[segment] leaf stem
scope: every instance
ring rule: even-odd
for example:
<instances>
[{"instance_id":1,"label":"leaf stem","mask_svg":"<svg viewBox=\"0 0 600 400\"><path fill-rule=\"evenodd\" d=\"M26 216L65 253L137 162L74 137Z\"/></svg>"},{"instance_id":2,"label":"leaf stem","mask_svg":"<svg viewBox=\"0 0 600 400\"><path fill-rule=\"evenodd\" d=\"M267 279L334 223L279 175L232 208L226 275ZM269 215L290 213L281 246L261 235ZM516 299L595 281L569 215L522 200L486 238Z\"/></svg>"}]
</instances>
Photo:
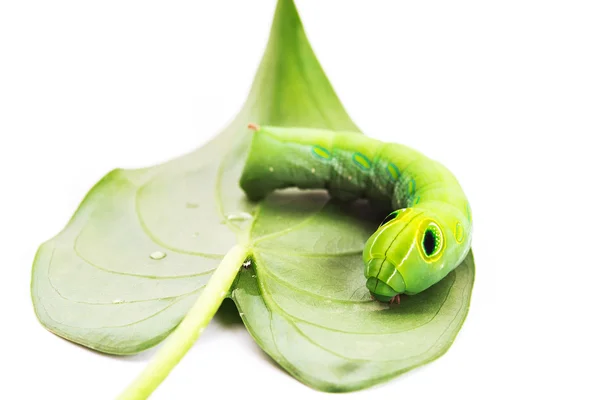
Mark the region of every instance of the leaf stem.
<instances>
[{"instance_id":1,"label":"leaf stem","mask_svg":"<svg viewBox=\"0 0 600 400\"><path fill-rule=\"evenodd\" d=\"M248 249L244 246L236 245L227 253L212 276L196 302L177 327L169 336L153 358L139 376L121 394L118 399L122 400L147 399L183 357L196 341L214 316L228 292L241 266L248 254Z\"/></svg>"}]
</instances>

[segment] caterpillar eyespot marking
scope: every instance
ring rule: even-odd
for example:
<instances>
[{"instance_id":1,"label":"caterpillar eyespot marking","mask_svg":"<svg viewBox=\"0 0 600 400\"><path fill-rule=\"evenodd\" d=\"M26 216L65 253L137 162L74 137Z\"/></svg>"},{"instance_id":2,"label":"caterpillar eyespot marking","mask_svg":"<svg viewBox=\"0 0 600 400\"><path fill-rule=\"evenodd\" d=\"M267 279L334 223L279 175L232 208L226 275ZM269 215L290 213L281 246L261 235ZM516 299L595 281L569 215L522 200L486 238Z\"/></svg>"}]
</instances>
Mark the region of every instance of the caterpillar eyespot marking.
<instances>
[{"instance_id":1,"label":"caterpillar eyespot marking","mask_svg":"<svg viewBox=\"0 0 600 400\"><path fill-rule=\"evenodd\" d=\"M385 225L389 222L396 218L399 214L399 211L395 211L391 213L381 222L380 227Z\"/></svg>"},{"instance_id":2,"label":"caterpillar eyespot marking","mask_svg":"<svg viewBox=\"0 0 600 400\"><path fill-rule=\"evenodd\" d=\"M420 249L423 257L426 262L431 263L437 261L441 256L445 246L444 236L438 224L432 221L426 221L424 224L425 226L423 230Z\"/></svg>"},{"instance_id":3,"label":"caterpillar eyespot marking","mask_svg":"<svg viewBox=\"0 0 600 400\"><path fill-rule=\"evenodd\" d=\"M331 159L331 153L325 148L321 146L315 145L317 146L313 146L312 151L314 155L315 155L319 158L327 160Z\"/></svg>"},{"instance_id":4,"label":"caterpillar eyespot marking","mask_svg":"<svg viewBox=\"0 0 600 400\"><path fill-rule=\"evenodd\" d=\"M298 187L302 189L327 189L330 195L341 201L352 201L359 197L373 200L372 205L391 205L395 208L368 239L363 250L365 285L377 301L388 302L400 294L414 295L427 289L441 280L462 262L468 252L472 234L471 211L466 196L452 173L439 163L408 147L398 144L386 144L363 135L319 129L255 126L247 158L239 184L251 200L260 200L272 191L289 187ZM435 187L436 190L420 190L426 187ZM379 154L372 160L366 155Z\"/></svg>"},{"instance_id":5,"label":"caterpillar eyespot marking","mask_svg":"<svg viewBox=\"0 0 600 400\"><path fill-rule=\"evenodd\" d=\"M464 239L464 230L460 222L457 222L455 228L454 232L455 238L458 243L462 243L462 242Z\"/></svg>"},{"instance_id":6,"label":"caterpillar eyespot marking","mask_svg":"<svg viewBox=\"0 0 600 400\"><path fill-rule=\"evenodd\" d=\"M416 192L416 182L414 178L411 178L408 183L408 191L411 196L415 194Z\"/></svg>"},{"instance_id":7,"label":"caterpillar eyespot marking","mask_svg":"<svg viewBox=\"0 0 600 400\"><path fill-rule=\"evenodd\" d=\"M387 171L390 176L394 181L398 179L400 175L400 172L398 168L395 164L391 163L390 162L387 166Z\"/></svg>"},{"instance_id":8,"label":"caterpillar eyespot marking","mask_svg":"<svg viewBox=\"0 0 600 400\"><path fill-rule=\"evenodd\" d=\"M353 160L355 164L356 165L363 170L369 170L371 167L371 162L367 157L360 153L354 153L352 157Z\"/></svg>"}]
</instances>

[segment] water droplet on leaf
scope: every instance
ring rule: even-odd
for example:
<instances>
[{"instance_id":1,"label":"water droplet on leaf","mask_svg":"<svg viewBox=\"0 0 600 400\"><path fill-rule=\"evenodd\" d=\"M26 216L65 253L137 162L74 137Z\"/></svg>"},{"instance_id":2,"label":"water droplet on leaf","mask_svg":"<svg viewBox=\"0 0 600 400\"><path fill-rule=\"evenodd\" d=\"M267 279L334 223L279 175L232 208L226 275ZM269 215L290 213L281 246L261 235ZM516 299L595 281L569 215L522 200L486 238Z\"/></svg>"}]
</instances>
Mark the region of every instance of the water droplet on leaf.
<instances>
[{"instance_id":1,"label":"water droplet on leaf","mask_svg":"<svg viewBox=\"0 0 600 400\"><path fill-rule=\"evenodd\" d=\"M150 258L154 260L160 260L165 258L167 254L161 251L155 251L150 254Z\"/></svg>"},{"instance_id":2,"label":"water droplet on leaf","mask_svg":"<svg viewBox=\"0 0 600 400\"><path fill-rule=\"evenodd\" d=\"M238 212L240 213L235 213L227 215L227 219L230 221L242 221L252 219L253 217L252 215L246 212Z\"/></svg>"}]
</instances>

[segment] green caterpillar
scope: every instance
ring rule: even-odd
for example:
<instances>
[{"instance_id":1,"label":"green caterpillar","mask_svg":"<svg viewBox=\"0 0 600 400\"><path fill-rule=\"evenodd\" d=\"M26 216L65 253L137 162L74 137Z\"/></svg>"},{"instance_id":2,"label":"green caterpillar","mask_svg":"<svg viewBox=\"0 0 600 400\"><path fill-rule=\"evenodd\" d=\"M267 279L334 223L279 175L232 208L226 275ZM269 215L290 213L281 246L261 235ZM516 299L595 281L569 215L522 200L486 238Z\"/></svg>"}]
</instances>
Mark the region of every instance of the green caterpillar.
<instances>
[{"instance_id":1,"label":"green caterpillar","mask_svg":"<svg viewBox=\"0 0 600 400\"><path fill-rule=\"evenodd\" d=\"M462 188L451 172L439 163L406 146L378 141L354 132L336 132L328 130L301 128L260 127L250 123L249 128L255 130L246 163L240 179L240 185L250 200L259 200L274 190L291 187L310 189L322 188L328 190L331 196L348 201L365 197L381 206L396 210L387 216L373 235L368 239L363 252L366 284L373 298L383 302L400 302L400 294L414 295L438 282L462 262L471 247L472 225L470 207Z\"/></svg>"}]
</instances>

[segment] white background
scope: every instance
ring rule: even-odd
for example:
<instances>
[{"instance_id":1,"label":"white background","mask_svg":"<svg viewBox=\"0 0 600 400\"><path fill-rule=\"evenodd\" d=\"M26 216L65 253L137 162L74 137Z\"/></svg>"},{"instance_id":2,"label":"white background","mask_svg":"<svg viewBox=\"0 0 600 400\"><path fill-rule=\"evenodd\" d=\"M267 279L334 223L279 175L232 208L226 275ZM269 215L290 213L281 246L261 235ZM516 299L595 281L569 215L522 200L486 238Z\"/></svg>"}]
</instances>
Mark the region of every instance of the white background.
<instances>
[{"instance_id":1,"label":"white background","mask_svg":"<svg viewBox=\"0 0 600 400\"><path fill-rule=\"evenodd\" d=\"M443 358L375 388L343 396L347 398L524 398L527 394L550 397L598 398L599 312L600 245L598 196L600 111L600 5L593 1L434 1L426 2L298 0L298 7L315 51L349 113L368 136L408 144L443 162L458 176L470 198L474 215L477 273L470 314L454 345ZM88 189L112 168L149 166L188 152L222 129L241 107L265 46L275 1L148 2L12 1L0 1L0 308L0 366L0 398L108 399L117 395L143 367L154 351L126 359L101 355L72 344L47 332L36 320L28 295L31 265L37 246L63 228ZM218 318L154 395L158 399L277 397L332 397L303 386L268 360L239 322L229 323Z\"/></svg>"}]
</instances>

